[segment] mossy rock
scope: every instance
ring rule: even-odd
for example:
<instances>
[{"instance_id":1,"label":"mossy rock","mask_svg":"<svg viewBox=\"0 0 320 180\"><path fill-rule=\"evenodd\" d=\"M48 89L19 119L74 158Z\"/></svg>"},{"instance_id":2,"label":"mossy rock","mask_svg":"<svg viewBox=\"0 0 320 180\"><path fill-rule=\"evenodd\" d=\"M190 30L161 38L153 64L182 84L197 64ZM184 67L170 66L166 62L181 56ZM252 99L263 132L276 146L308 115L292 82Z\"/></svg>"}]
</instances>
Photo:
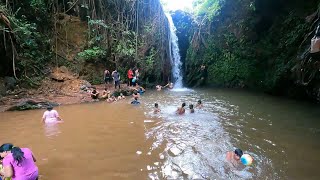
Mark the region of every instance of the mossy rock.
<instances>
[{"instance_id":1,"label":"mossy rock","mask_svg":"<svg viewBox=\"0 0 320 180\"><path fill-rule=\"evenodd\" d=\"M60 105L59 104L51 102L38 102L31 100L28 100L21 102L16 105L13 106L8 109L7 111L20 111L36 109L44 109L48 107L52 107Z\"/></svg>"}]
</instances>

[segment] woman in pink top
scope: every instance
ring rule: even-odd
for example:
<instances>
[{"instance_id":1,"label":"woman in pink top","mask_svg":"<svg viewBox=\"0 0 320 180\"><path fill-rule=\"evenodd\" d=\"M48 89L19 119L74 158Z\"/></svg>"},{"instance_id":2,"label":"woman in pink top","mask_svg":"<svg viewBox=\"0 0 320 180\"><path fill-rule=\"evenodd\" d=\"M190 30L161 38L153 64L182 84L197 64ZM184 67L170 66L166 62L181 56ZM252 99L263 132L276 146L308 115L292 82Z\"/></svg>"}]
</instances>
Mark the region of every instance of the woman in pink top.
<instances>
[{"instance_id":1,"label":"woman in pink top","mask_svg":"<svg viewBox=\"0 0 320 180\"><path fill-rule=\"evenodd\" d=\"M3 170L0 174L5 177L9 177L8 178L12 177L12 180L37 180L38 178L38 167L35 165L36 159L35 159L31 150L27 148L23 148L15 147L11 144L3 144L0 148L0 155L3 159Z\"/></svg>"},{"instance_id":2,"label":"woman in pink top","mask_svg":"<svg viewBox=\"0 0 320 180\"><path fill-rule=\"evenodd\" d=\"M48 106L47 111L45 111L42 118L42 122L49 123L57 122L58 121L62 121L62 120L59 116L58 112L55 110L53 110L53 107L49 107Z\"/></svg>"}]
</instances>

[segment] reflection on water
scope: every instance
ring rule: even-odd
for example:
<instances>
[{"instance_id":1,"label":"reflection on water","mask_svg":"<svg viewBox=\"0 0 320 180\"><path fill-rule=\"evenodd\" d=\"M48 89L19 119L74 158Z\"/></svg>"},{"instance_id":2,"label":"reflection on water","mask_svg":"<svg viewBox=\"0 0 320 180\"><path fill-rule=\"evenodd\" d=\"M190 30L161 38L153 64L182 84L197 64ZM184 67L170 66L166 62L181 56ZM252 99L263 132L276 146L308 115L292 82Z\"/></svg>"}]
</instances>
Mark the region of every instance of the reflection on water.
<instances>
[{"instance_id":1,"label":"reflection on water","mask_svg":"<svg viewBox=\"0 0 320 180\"><path fill-rule=\"evenodd\" d=\"M130 99L114 103L96 103L58 107L58 112L66 122L59 124L41 124L42 110L19 112L11 112L1 113L0 143L10 142L22 147L30 147L37 157L41 180L72 179L92 179L96 180L115 179L319 179L317 163L320 163L319 151L320 147L320 114L319 107L267 96L236 91L214 90L174 91L148 92L141 97L141 105L137 106L130 105ZM235 166L225 161L226 152L239 147L254 157L254 165L247 167L240 165ZM200 98L203 102L204 109L195 109L195 114L190 114L187 107L185 115L179 116L175 114L176 109L184 102L195 105ZM153 106L157 102L161 110L161 114L153 114Z\"/></svg>"}]
</instances>

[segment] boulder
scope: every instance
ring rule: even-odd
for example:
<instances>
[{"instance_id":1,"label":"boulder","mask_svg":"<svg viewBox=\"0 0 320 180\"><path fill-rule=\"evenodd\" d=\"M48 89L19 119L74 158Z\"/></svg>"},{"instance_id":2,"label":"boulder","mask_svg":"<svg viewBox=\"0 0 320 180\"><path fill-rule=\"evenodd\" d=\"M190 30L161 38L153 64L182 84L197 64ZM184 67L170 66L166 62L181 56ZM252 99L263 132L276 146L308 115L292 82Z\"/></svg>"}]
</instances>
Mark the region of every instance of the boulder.
<instances>
[{"instance_id":1,"label":"boulder","mask_svg":"<svg viewBox=\"0 0 320 180\"><path fill-rule=\"evenodd\" d=\"M73 79L76 79L68 70L65 66L62 66L58 68L53 71L50 76L51 78L52 79L56 81L62 82Z\"/></svg>"},{"instance_id":2,"label":"boulder","mask_svg":"<svg viewBox=\"0 0 320 180\"><path fill-rule=\"evenodd\" d=\"M35 109L44 109L51 106L51 107L58 106L59 104L51 102L46 101L44 102L37 101L31 100L27 100L20 102L6 110L9 111L21 111Z\"/></svg>"},{"instance_id":3,"label":"boulder","mask_svg":"<svg viewBox=\"0 0 320 180\"><path fill-rule=\"evenodd\" d=\"M6 76L4 79L4 83L6 90L10 90L12 91L14 90L17 83L16 79L14 77L10 77Z\"/></svg>"}]
</instances>

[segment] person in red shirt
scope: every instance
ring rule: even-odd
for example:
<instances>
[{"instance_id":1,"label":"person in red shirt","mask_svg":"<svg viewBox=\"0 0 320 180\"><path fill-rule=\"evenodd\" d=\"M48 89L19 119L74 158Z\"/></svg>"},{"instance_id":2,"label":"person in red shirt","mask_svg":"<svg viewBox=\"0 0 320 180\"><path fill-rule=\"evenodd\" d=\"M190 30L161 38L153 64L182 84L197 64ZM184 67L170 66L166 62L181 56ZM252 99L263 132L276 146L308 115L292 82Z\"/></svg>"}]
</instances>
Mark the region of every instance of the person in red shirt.
<instances>
[{"instance_id":1,"label":"person in red shirt","mask_svg":"<svg viewBox=\"0 0 320 180\"><path fill-rule=\"evenodd\" d=\"M134 73L133 72L131 68L128 70L128 71L127 75L129 80L127 81L129 81L128 85L131 86L132 86L132 81Z\"/></svg>"}]
</instances>

